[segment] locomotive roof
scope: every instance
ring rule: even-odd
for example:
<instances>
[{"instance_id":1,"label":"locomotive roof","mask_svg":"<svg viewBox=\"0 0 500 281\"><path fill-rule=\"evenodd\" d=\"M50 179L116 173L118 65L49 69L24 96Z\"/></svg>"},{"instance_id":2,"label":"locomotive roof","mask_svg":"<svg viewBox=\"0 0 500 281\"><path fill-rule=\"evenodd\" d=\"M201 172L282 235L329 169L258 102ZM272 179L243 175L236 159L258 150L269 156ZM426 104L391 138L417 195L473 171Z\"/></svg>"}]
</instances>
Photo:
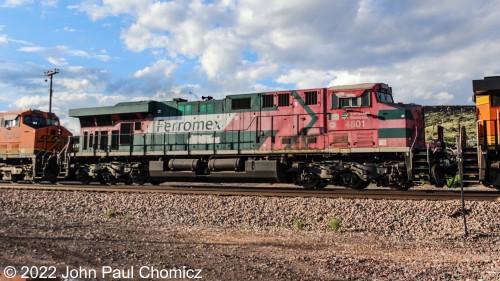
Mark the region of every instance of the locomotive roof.
<instances>
[{"instance_id":1,"label":"locomotive roof","mask_svg":"<svg viewBox=\"0 0 500 281\"><path fill-rule=\"evenodd\" d=\"M152 113L155 109L156 101L139 101L137 102L127 102L119 103L114 106L110 106L98 107L87 108L69 109L69 117L93 116L102 115L117 114L140 113Z\"/></svg>"},{"instance_id":2,"label":"locomotive roof","mask_svg":"<svg viewBox=\"0 0 500 281\"><path fill-rule=\"evenodd\" d=\"M342 85L329 87L329 90L336 91L350 90L363 89L370 89L374 87L377 83L362 83L360 84L346 85Z\"/></svg>"},{"instance_id":3,"label":"locomotive roof","mask_svg":"<svg viewBox=\"0 0 500 281\"><path fill-rule=\"evenodd\" d=\"M43 111L35 109L25 109L23 110L18 110L10 111L0 112L0 115L5 116L10 115L8 116L13 116L22 115L20 114L31 112L35 114L41 114L48 113ZM52 114L48 116L56 116L53 112Z\"/></svg>"},{"instance_id":4,"label":"locomotive roof","mask_svg":"<svg viewBox=\"0 0 500 281\"><path fill-rule=\"evenodd\" d=\"M490 91L496 91L500 90L500 76L493 76L491 77L486 77L483 79L477 80L473 80L473 90L474 94L482 94L486 93Z\"/></svg>"}]
</instances>

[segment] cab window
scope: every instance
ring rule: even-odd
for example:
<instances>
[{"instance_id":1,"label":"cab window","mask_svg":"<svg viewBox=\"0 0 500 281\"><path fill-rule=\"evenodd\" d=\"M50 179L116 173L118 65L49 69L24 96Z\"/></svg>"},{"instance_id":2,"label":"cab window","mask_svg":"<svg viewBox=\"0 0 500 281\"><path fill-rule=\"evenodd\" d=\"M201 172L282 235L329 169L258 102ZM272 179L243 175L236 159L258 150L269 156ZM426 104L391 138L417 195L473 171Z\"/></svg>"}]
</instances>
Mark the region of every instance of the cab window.
<instances>
[{"instance_id":1,"label":"cab window","mask_svg":"<svg viewBox=\"0 0 500 281\"><path fill-rule=\"evenodd\" d=\"M500 96L497 92L496 94L492 94L491 97L491 106L500 106Z\"/></svg>"},{"instance_id":2,"label":"cab window","mask_svg":"<svg viewBox=\"0 0 500 281\"><path fill-rule=\"evenodd\" d=\"M44 117L36 116L24 116L23 121L24 119L24 124L33 128L41 128L46 126L46 120Z\"/></svg>"},{"instance_id":3,"label":"cab window","mask_svg":"<svg viewBox=\"0 0 500 281\"><path fill-rule=\"evenodd\" d=\"M18 127L20 123L19 122L20 118L19 115L6 115L1 118L1 122L0 127L8 128L13 127Z\"/></svg>"},{"instance_id":4,"label":"cab window","mask_svg":"<svg viewBox=\"0 0 500 281\"><path fill-rule=\"evenodd\" d=\"M57 119L48 119L47 121L47 125L52 126L58 126L59 124L59 120Z\"/></svg>"},{"instance_id":5,"label":"cab window","mask_svg":"<svg viewBox=\"0 0 500 281\"><path fill-rule=\"evenodd\" d=\"M382 103L394 103L392 95L386 93L380 92L376 92L377 100Z\"/></svg>"},{"instance_id":6,"label":"cab window","mask_svg":"<svg viewBox=\"0 0 500 281\"><path fill-rule=\"evenodd\" d=\"M358 97L340 98L337 95L333 94L332 97L332 108L339 108L360 107L369 107L371 106L370 99L370 90L366 90L362 95Z\"/></svg>"}]
</instances>

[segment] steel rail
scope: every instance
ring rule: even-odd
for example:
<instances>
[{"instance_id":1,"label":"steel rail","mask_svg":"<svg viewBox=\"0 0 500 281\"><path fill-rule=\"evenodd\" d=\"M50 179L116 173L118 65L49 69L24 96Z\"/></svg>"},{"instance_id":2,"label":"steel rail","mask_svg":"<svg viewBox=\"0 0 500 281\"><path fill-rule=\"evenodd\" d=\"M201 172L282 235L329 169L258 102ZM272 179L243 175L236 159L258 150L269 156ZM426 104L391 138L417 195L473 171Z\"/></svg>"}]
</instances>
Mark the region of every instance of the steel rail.
<instances>
[{"instance_id":1,"label":"steel rail","mask_svg":"<svg viewBox=\"0 0 500 281\"><path fill-rule=\"evenodd\" d=\"M461 195L459 190L455 191L445 190L417 190L401 191L386 189L373 189L357 190L336 188L316 189L306 189L283 187L285 188L269 187L214 186L192 187L184 185L161 185L157 186L149 185L140 186L134 185L118 185L114 186L98 185L79 185L57 184L0 184L0 189L52 190L53 191L79 191L102 192L125 192L148 193L161 193L180 194L203 195L238 196L257 196L280 197L307 197L332 198L384 199L395 200L459 200ZM494 191L465 191L465 200L480 201L500 201L500 192Z\"/></svg>"}]
</instances>

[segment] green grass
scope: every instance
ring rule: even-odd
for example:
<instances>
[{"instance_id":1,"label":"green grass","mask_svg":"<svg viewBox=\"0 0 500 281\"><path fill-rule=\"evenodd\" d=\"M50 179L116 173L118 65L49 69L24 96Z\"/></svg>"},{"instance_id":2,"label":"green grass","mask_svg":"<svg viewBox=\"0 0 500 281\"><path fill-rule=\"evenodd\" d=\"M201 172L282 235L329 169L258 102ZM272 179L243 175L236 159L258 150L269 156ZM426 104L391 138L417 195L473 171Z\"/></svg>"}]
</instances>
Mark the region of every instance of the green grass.
<instances>
[{"instance_id":1,"label":"green grass","mask_svg":"<svg viewBox=\"0 0 500 281\"><path fill-rule=\"evenodd\" d=\"M304 226L304 225L303 221L299 218L296 218L294 221L294 228L298 231L302 230Z\"/></svg>"},{"instance_id":2,"label":"green grass","mask_svg":"<svg viewBox=\"0 0 500 281\"><path fill-rule=\"evenodd\" d=\"M446 181L447 186L452 187L459 187L461 183L460 180L460 175L457 174L455 177L451 178L447 178Z\"/></svg>"},{"instance_id":3,"label":"green grass","mask_svg":"<svg viewBox=\"0 0 500 281\"><path fill-rule=\"evenodd\" d=\"M333 217L333 218L329 220L328 225L327 223L328 229L329 229L333 231L337 231L341 229L342 223L340 219L336 217Z\"/></svg>"},{"instance_id":4,"label":"green grass","mask_svg":"<svg viewBox=\"0 0 500 281\"><path fill-rule=\"evenodd\" d=\"M454 114L443 112L434 112L430 113L425 113L425 133L427 141L437 139L437 126L439 125L443 126L444 130L444 140L447 145L452 147L456 147L456 137L458 136L459 130L458 128L459 124L465 127L467 135L470 139L475 138L476 130L476 118L475 113L467 113ZM476 145L473 143L468 143L471 145Z\"/></svg>"},{"instance_id":5,"label":"green grass","mask_svg":"<svg viewBox=\"0 0 500 281\"><path fill-rule=\"evenodd\" d=\"M118 216L120 213L119 211L113 210L109 210L109 209L105 211L104 214L105 217L110 218Z\"/></svg>"}]
</instances>

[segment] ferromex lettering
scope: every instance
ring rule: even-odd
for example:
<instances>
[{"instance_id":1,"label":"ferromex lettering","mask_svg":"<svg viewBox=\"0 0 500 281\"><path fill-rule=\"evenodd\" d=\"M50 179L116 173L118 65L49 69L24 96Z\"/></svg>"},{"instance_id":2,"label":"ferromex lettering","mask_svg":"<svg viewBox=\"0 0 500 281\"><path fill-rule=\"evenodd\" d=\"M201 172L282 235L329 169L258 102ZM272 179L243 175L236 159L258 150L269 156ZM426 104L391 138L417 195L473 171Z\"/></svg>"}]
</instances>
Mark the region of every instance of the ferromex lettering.
<instances>
[{"instance_id":1,"label":"ferromex lettering","mask_svg":"<svg viewBox=\"0 0 500 281\"><path fill-rule=\"evenodd\" d=\"M210 114L208 115L198 115L175 117L159 117L155 118L152 125L149 130L150 133L176 133L199 132L209 132L226 130L226 128L233 118L235 114Z\"/></svg>"}]
</instances>

